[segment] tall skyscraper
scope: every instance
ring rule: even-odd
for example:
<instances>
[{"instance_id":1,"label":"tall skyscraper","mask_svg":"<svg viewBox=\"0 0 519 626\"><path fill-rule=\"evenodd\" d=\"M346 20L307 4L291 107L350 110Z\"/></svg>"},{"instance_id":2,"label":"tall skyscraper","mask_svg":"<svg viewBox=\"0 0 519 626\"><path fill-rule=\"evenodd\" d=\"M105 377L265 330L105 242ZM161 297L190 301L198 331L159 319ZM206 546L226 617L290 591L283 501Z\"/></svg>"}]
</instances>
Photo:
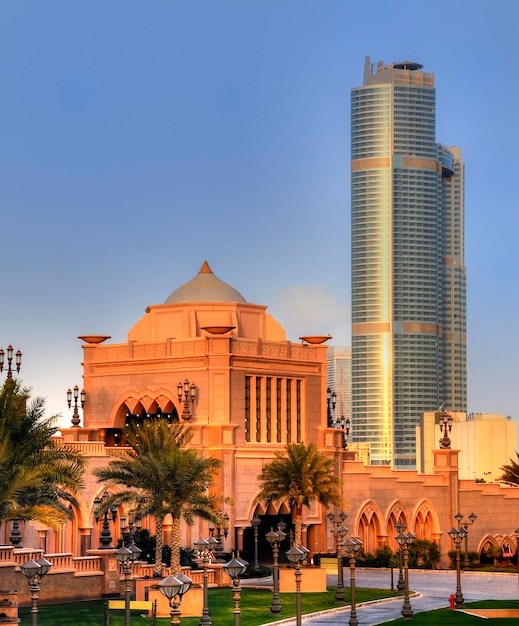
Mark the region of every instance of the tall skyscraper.
<instances>
[{"instance_id":1,"label":"tall skyscraper","mask_svg":"<svg viewBox=\"0 0 519 626\"><path fill-rule=\"evenodd\" d=\"M372 65L368 56L365 63L364 84L351 91L352 332L352 441L371 443L371 463L410 469L416 466L415 426L419 424L421 413L439 408L466 411L466 279L464 261L464 169L459 148L447 148L436 142L436 98L433 74L424 72L421 64L409 62Z\"/></svg>"},{"instance_id":2,"label":"tall skyscraper","mask_svg":"<svg viewBox=\"0 0 519 626\"><path fill-rule=\"evenodd\" d=\"M327 352L327 384L331 391L335 392L335 404L334 415L336 420L349 420L351 424L351 346L329 346Z\"/></svg>"}]
</instances>

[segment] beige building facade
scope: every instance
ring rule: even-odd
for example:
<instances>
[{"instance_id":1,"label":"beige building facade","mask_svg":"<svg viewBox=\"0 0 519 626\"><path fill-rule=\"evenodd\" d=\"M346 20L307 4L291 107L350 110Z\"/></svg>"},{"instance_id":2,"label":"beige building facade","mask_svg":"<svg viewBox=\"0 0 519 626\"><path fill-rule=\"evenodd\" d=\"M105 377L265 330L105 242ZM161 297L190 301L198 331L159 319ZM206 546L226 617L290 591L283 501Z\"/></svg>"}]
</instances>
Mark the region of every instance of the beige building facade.
<instances>
[{"instance_id":1,"label":"beige building facade","mask_svg":"<svg viewBox=\"0 0 519 626\"><path fill-rule=\"evenodd\" d=\"M290 532L293 525L287 505L253 504L262 467L291 442L314 442L322 453L334 459L342 487L349 536L360 536L367 552L387 544L395 548L396 523L401 522L419 537L438 542L446 566L452 545L446 532L455 524L454 517L459 511L467 517L473 511L478 517L467 538L469 549L481 552L485 546L509 544L515 550L517 543L513 533L519 521L519 489L461 478L459 463L464 450L438 449L436 433L430 443L432 466L425 471L395 470L391 466L369 465L350 443L345 448L343 430L327 425L327 337L309 335L290 342L283 328L267 311L267 306L248 303L238 291L217 278L206 262L195 277L171 293L163 304L148 306L142 318L130 329L126 343L110 343L105 335L82 336L85 402L81 417L75 412L71 427L62 430L62 437L84 453L89 463L84 486L71 522L57 532L29 523L22 527L24 547L41 548L50 557L65 553L80 561L98 553L103 520L96 521L94 503L106 490L91 473L94 468L107 465L115 456L125 454L125 434L129 423L161 418L187 424L193 431L192 445L203 455L211 455L223 461L216 489L233 501L221 510L229 518L229 534L221 536L222 550L242 549L244 558L253 558L254 534L250 520L259 516L258 537L260 560L270 561L273 553L264 535L282 519ZM335 551L328 511L318 504L304 511L304 543L313 555ZM196 520L194 526L182 528L181 544L186 547L212 532L206 522ZM121 534L120 521L128 512L119 509L107 523L114 545ZM8 544L12 528L11 522L0 529L3 543ZM153 519L143 519L143 527L154 533ZM172 528L165 523L165 543Z\"/></svg>"}]
</instances>

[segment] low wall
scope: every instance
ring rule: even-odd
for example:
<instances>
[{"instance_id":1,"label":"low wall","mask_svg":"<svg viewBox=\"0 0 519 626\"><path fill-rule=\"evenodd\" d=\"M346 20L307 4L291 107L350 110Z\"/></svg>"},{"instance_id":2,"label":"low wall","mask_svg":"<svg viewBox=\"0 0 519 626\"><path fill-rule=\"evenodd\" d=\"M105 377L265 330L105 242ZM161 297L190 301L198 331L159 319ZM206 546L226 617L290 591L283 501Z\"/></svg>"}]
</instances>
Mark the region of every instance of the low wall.
<instances>
[{"instance_id":1,"label":"low wall","mask_svg":"<svg viewBox=\"0 0 519 626\"><path fill-rule=\"evenodd\" d=\"M326 583L326 569L315 567L303 567L301 570L301 592L326 592L327 588ZM279 591L285 593L296 593L295 569L291 568L279 568Z\"/></svg>"}]
</instances>

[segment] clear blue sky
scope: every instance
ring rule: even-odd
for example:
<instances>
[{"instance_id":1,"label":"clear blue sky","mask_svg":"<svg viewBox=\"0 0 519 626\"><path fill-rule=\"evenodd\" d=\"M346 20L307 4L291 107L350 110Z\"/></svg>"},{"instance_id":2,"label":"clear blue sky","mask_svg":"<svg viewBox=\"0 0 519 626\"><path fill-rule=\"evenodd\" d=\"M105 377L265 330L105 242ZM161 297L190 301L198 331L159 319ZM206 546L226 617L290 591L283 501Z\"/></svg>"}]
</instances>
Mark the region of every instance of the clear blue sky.
<instances>
[{"instance_id":1,"label":"clear blue sky","mask_svg":"<svg viewBox=\"0 0 519 626\"><path fill-rule=\"evenodd\" d=\"M512 1L444 0L399 3L337 0L166 0L54 1L5 0L0 5L2 32L0 39L0 245L2 265L2 301L0 307L0 346L23 350L22 380L46 398L49 413L63 412L69 425L65 389L81 382L81 334L106 334L121 342L148 305L162 303L174 289L194 276L206 258L217 276L236 287L248 301L268 305L270 313L284 325L290 340L307 333L332 333L334 344L350 344L349 280L349 89L362 83L364 56L369 53L374 61L418 61L437 76L437 141L462 147L466 168L466 263L468 270L469 411L503 413L518 418L519 312L517 236L519 225L517 201L519 126L518 36L519 4Z\"/></svg>"}]
</instances>

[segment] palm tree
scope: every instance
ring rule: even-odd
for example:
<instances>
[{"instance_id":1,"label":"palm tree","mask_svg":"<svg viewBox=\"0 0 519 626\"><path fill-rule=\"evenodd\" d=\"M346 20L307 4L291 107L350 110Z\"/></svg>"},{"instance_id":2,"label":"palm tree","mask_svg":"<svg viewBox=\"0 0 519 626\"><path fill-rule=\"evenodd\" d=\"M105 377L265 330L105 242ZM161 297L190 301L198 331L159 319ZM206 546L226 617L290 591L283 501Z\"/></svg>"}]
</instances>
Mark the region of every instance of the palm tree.
<instances>
[{"instance_id":1,"label":"palm tree","mask_svg":"<svg viewBox=\"0 0 519 626\"><path fill-rule=\"evenodd\" d=\"M517 486L519 485L519 464L515 461L513 459L509 459L511 463L501 466L500 469L504 472L500 479L503 482L510 485ZM517 456L519 460L519 453L516 452Z\"/></svg>"},{"instance_id":2,"label":"palm tree","mask_svg":"<svg viewBox=\"0 0 519 626\"><path fill-rule=\"evenodd\" d=\"M21 387L18 381L10 380L0 388L0 523L17 519L36 520L54 529L71 517L70 504L77 504L75 495L83 485L84 458L75 449L54 437L58 431L57 416L44 417L44 399L36 398L28 405L30 389Z\"/></svg>"},{"instance_id":3,"label":"palm tree","mask_svg":"<svg viewBox=\"0 0 519 626\"><path fill-rule=\"evenodd\" d=\"M221 524L223 520L218 506L227 499L209 492L221 463L217 458L200 456L196 450L186 447L192 438L192 432L177 423L169 424L164 418L145 423L129 432L127 440L130 446L126 456L111 460L109 467L93 470L100 482L119 487L120 491L113 493L103 504L103 509L125 503L132 504L131 513L139 516L154 515L156 520L155 576L161 576L162 552L162 528L164 517L170 513L172 518L172 537L170 574L180 573L180 523L182 519L191 525L196 516Z\"/></svg>"},{"instance_id":4,"label":"palm tree","mask_svg":"<svg viewBox=\"0 0 519 626\"><path fill-rule=\"evenodd\" d=\"M266 464L258 478L260 482L260 490L256 496L255 503L263 501L270 502L287 502L291 509L295 509L295 546L302 545L302 514L303 506L310 506L312 501L316 501L325 506L335 505L340 506L342 501L341 494L340 482L335 473L335 464L334 460L319 452L315 444L311 443L307 446L303 443L293 443L286 446L287 457L281 452L276 453L274 460Z\"/></svg>"}]
</instances>

